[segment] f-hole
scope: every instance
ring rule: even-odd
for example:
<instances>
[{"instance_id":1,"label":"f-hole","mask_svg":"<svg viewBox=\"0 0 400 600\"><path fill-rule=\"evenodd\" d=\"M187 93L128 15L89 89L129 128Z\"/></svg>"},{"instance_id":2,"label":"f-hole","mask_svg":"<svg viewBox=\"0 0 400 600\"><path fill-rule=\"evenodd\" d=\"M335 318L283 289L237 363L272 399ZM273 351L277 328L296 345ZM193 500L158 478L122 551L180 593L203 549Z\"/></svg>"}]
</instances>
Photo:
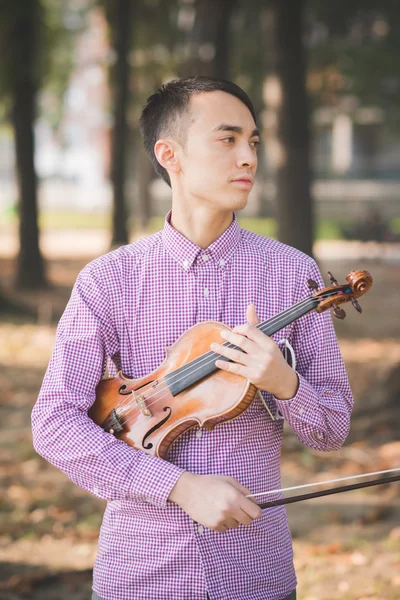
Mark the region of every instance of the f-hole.
<instances>
[{"instance_id":1,"label":"f-hole","mask_svg":"<svg viewBox=\"0 0 400 600\"><path fill-rule=\"evenodd\" d=\"M171 417L172 411L170 407L167 406L163 408L164 413L165 412L169 411L166 417L154 426L147 432L142 441L142 447L147 450L149 450L153 448L153 444L151 442L146 445L146 441L148 437L152 435L152 434L166 423L169 419Z\"/></svg>"}]
</instances>

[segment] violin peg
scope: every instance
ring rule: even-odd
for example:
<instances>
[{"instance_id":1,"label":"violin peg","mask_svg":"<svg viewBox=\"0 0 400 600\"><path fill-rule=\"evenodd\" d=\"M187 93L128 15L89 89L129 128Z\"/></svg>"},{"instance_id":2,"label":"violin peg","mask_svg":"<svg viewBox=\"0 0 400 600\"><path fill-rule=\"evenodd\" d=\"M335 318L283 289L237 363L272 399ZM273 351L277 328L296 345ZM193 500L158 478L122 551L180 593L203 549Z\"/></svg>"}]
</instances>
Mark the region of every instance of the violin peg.
<instances>
[{"instance_id":1,"label":"violin peg","mask_svg":"<svg viewBox=\"0 0 400 600\"><path fill-rule=\"evenodd\" d=\"M360 313L362 313L362 309L360 305L356 299L355 298L351 298L351 301L354 308Z\"/></svg>"},{"instance_id":2,"label":"violin peg","mask_svg":"<svg viewBox=\"0 0 400 600\"><path fill-rule=\"evenodd\" d=\"M308 279L307 284L309 288L315 291L318 290L318 285L314 280L310 279Z\"/></svg>"},{"instance_id":3,"label":"violin peg","mask_svg":"<svg viewBox=\"0 0 400 600\"><path fill-rule=\"evenodd\" d=\"M343 319L346 317L346 314L344 310L336 306L333 309L333 313L335 317L342 320Z\"/></svg>"},{"instance_id":4,"label":"violin peg","mask_svg":"<svg viewBox=\"0 0 400 600\"><path fill-rule=\"evenodd\" d=\"M333 275L329 270L328 272L328 276L329 274L331 284L337 286L339 285L337 281Z\"/></svg>"}]
</instances>

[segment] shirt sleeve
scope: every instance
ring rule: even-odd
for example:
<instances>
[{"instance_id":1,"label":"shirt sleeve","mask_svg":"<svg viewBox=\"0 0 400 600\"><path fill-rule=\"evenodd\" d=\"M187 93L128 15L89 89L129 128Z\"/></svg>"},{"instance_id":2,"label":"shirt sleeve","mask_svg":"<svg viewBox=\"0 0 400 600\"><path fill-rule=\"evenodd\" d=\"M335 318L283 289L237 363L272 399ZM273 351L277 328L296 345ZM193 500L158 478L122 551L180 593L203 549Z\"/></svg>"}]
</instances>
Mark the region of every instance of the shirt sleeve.
<instances>
[{"instance_id":1,"label":"shirt sleeve","mask_svg":"<svg viewBox=\"0 0 400 600\"><path fill-rule=\"evenodd\" d=\"M353 398L344 364L337 341L330 310L320 313L312 311L295 322L292 341L297 363L296 369L299 379L298 391L292 399L286 400L274 399L280 412L303 444L321 451L330 451L339 449L347 438L350 427L350 417L353 405ZM305 281L310 278L317 282L320 290L325 286L322 277L314 260ZM305 287L302 291L302 297L311 292Z\"/></svg>"},{"instance_id":2,"label":"shirt sleeve","mask_svg":"<svg viewBox=\"0 0 400 600\"><path fill-rule=\"evenodd\" d=\"M105 288L91 262L79 275L68 304L58 326L55 345L37 401L32 412L33 443L36 451L51 463L61 470L76 484L95 495L107 500L131 500L137 502L150 502L164 509L171 491L183 470L168 462L135 449L106 432L89 418L88 411L95 400L95 389L104 373L107 357L115 354L120 347L110 302Z\"/></svg>"}]
</instances>

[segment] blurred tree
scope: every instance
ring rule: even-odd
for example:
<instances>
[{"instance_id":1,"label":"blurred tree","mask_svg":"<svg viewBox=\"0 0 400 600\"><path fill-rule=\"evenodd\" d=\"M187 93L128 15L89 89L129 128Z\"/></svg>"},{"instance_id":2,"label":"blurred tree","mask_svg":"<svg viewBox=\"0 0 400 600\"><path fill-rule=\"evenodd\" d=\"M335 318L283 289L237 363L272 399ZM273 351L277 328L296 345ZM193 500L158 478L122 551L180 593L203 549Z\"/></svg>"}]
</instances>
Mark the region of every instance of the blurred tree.
<instances>
[{"instance_id":1,"label":"blurred tree","mask_svg":"<svg viewBox=\"0 0 400 600\"><path fill-rule=\"evenodd\" d=\"M72 66L72 30L77 29L76 22L68 21L68 11L56 0L33 0L29 2L18 1L13 3L0 0L0 50L3 57L8 57L0 62L0 99L3 118L10 120L14 131L18 196L19 232L20 248L17 261L16 284L23 288L38 288L47 286L44 261L39 245L38 208L37 199L38 185L34 162L34 123L38 113L43 112L52 126L56 129L61 120L63 98ZM41 106L38 97L41 90L50 101ZM78 16L78 9L74 16Z\"/></svg>"},{"instance_id":2,"label":"blurred tree","mask_svg":"<svg viewBox=\"0 0 400 600\"><path fill-rule=\"evenodd\" d=\"M184 36L182 31L185 27L185 21L191 15L192 7L188 4L181 5L177 0L142 0L136 4L137 16L134 25L134 37L135 43L130 57L132 66L132 76L131 87L133 91L134 101L130 113L130 125L133 136L133 147L134 155L132 172L135 176L137 184L137 196L135 204L137 221L140 231L145 230L153 213L152 204L153 200L150 190L150 185L155 175L150 159L144 149L138 130L138 121L142 107L146 102L148 97L152 94L165 82L177 76L178 66L182 59L184 48L181 43ZM147 26L150 21L152 25L151 29Z\"/></svg>"},{"instance_id":3,"label":"blurred tree","mask_svg":"<svg viewBox=\"0 0 400 600\"><path fill-rule=\"evenodd\" d=\"M38 0L27 2L9 2L2 0L0 4L0 41L1 55L8 58L1 61L1 80L4 92L9 97L10 117L14 131L18 193L19 229L20 247L18 255L16 281L18 287L35 288L46 286L46 281L44 261L40 251L39 244L37 197L37 179L34 163L34 124L36 112L36 96L40 83L40 71L38 59L38 50L39 38L42 25L42 9Z\"/></svg>"},{"instance_id":4,"label":"blurred tree","mask_svg":"<svg viewBox=\"0 0 400 600\"><path fill-rule=\"evenodd\" d=\"M195 75L202 75L227 79L229 75L230 62L229 58L230 38L230 21L236 4L236 0L197 0L193 5L195 12L193 25L187 33L187 42L189 50L189 59L179 67L180 75L184 77Z\"/></svg>"},{"instance_id":5,"label":"blurred tree","mask_svg":"<svg viewBox=\"0 0 400 600\"><path fill-rule=\"evenodd\" d=\"M128 131L129 83L129 56L132 40L134 0L104 0L105 12L109 25L111 45L115 58L110 70L110 75L112 99L112 109L114 117L112 136L111 159L111 179L113 195L112 239L111 243L113 247L128 243L128 226L127 222L128 214L126 203L126 171Z\"/></svg>"},{"instance_id":6,"label":"blurred tree","mask_svg":"<svg viewBox=\"0 0 400 600\"><path fill-rule=\"evenodd\" d=\"M306 87L306 58L302 40L303 32L304 11L306 0L266 0L262 16L267 67L267 77L264 87L264 98L270 123L275 130L275 157L277 196L276 204L279 240L297 248L312 256L312 250L314 230L313 205L310 191L311 179L309 114Z\"/></svg>"}]
</instances>

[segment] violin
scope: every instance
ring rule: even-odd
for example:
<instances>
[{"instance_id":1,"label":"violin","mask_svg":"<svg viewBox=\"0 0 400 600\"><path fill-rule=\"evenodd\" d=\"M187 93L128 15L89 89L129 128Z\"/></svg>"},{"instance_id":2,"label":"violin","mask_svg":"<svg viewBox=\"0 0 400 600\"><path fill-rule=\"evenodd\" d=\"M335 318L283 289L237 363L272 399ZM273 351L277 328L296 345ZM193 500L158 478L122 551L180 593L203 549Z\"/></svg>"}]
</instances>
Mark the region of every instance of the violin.
<instances>
[{"instance_id":1,"label":"violin","mask_svg":"<svg viewBox=\"0 0 400 600\"><path fill-rule=\"evenodd\" d=\"M169 447L186 431L196 426L212 428L221 423L237 418L249 407L259 389L242 376L219 369L215 365L216 360L230 360L210 350L211 342L221 342L220 332L230 327L218 322L206 321L194 325L182 334L174 344L166 349L166 358L158 368L144 377L136 379L126 377L120 370L116 376L103 379L97 384L95 401L88 413L91 419L106 431L135 448L168 461ZM340 286L329 271L331 285L319 291L316 282L308 279L308 285L313 294L257 326L263 333L270 336L312 310L321 313L331 307L336 318L344 319L345 311L338 306L350 301L357 310L361 312L357 299L369 290L373 280L368 271L353 271L346 277L347 283ZM234 345L227 342L223 345L243 351Z\"/></svg>"}]
</instances>

